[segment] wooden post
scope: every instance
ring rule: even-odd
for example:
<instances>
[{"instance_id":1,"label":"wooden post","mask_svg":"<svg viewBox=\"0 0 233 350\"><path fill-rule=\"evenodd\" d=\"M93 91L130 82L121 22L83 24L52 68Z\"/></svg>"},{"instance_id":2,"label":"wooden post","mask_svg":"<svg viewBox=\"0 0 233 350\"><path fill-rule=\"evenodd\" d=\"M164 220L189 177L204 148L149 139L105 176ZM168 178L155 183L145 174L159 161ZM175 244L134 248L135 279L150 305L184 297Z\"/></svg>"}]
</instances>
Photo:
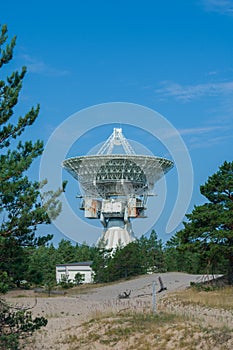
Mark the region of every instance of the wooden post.
<instances>
[{"instance_id":1,"label":"wooden post","mask_svg":"<svg viewBox=\"0 0 233 350\"><path fill-rule=\"evenodd\" d=\"M156 283L154 280L152 287L152 311L155 315L156 311Z\"/></svg>"},{"instance_id":2,"label":"wooden post","mask_svg":"<svg viewBox=\"0 0 233 350\"><path fill-rule=\"evenodd\" d=\"M168 289L166 287L165 288L163 282L161 278L162 277L158 277L158 278L160 285L160 290L158 291L159 293Z\"/></svg>"}]
</instances>

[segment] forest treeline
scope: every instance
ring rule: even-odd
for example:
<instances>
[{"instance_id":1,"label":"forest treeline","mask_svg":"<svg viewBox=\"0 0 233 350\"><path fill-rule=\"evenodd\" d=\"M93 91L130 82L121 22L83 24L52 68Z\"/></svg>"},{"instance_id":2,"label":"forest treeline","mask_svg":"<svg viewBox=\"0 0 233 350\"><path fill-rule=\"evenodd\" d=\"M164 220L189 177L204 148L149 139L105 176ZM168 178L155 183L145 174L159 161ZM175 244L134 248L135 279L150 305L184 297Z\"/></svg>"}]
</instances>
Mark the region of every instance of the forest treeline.
<instances>
[{"instance_id":1,"label":"forest treeline","mask_svg":"<svg viewBox=\"0 0 233 350\"><path fill-rule=\"evenodd\" d=\"M124 247L120 246L113 251L84 244L73 244L68 240L62 239L57 247L48 242L36 247L17 247L16 251L13 250L11 245L5 246L0 246L0 256L5 258L1 263L1 267L8 277L8 287L15 286L27 288L35 286L47 287L56 285L56 275L55 270L56 264L64 264L85 261L93 261L92 268L94 272L94 282L103 283L148 273L172 271L179 271L198 274L215 273L227 273L228 269L228 260L223 255L221 258L211 262L208 254L203 254L202 250L194 252L191 250L183 249L178 243L177 237L172 237L164 246L154 229L148 237L142 236L131 243ZM63 280L62 286L72 286L68 279L66 285ZM7 287L3 284L3 288Z\"/></svg>"}]
</instances>

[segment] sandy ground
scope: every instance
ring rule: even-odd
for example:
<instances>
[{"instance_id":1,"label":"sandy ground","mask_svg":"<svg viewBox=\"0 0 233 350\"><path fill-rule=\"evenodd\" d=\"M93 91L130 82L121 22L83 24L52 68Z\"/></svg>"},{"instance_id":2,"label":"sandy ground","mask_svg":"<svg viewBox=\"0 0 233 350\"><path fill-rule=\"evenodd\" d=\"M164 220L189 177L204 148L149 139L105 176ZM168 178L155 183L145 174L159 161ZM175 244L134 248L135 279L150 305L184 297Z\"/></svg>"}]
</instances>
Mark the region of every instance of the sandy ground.
<instances>
[{"instance_id":1,"label":"sandy ground","mask_svg":"<svg viewBox=\"0 0 233 350\"><path fill-rule=\"evenodd\" d=\"M82 294L73 294L63 296L49 297L37 297L37 304L32 310L34 316L45 316L48 320L48 325L35 334L34 341L29 348L37 350L46 349L69 349L64 345L59 342L68 334L70 329L77 329L77 333L81 330L80 326L84 321L88 321L92 317L102 311L117 311L125 309L152 307L152 291L153 285L155 282L156 291L159 292L160 286L158 278L161 277L164 285L168 290L156 294L156 305L170 292L185 288L189 286L191 282L201 282L206 277L198 275L192 275L181 273L166 273L162 274L153 274L144 276L131 280L88 290ZM35 300L32 293L27 297L23 297L21 291L13 292L7 294L7 300L13 304L33 306ZM119 299L117 296L125 291L131 291L130 299Z\"/></svg>"}]
</instances>

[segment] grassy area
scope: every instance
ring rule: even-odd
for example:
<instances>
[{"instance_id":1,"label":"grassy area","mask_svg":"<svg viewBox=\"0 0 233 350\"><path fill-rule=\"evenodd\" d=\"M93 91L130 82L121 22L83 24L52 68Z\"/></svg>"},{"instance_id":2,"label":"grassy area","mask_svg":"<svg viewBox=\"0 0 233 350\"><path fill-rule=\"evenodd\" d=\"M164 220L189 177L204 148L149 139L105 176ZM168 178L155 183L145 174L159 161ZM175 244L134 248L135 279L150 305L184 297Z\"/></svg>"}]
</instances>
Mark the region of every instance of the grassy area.
<instances>
[{"instance_id":1,"label":"grassy area","mask_svg":"<svg viewBox=\"0 0 233 350\"><path fill-rule=\"evenodd\" d=\"M179 349L190 350L195 350L199 349L208 350L229 350L233 348L233 312L233 287L225 287L225 288L213 291L205 292L190 288L185 290L170 294L158 301L158 312L153 314L150 307L143 312L135 308L130 311L96 313L91 320L83 324L77 329L71 328L60 344L66 344L69 350L79 349L86 350L90 350L94 349L99 350L117 349L132 350L175 350ZM197 305L202 316L206 314L201 310L216 310L219 312L213 312L217 319L223 321L222 310L229 310L232 316L229 324L220 322L211 323L200 320L198 312L191 312L196 309ZM189 308L190 312L182 312L182 307ZM166 300L170 305L166 309Z\"/></svg>"},{"instance_id":2,"label":"grassy area","mask_svg":"<svg viewBox=\"0 0 233 350\"><path fill-rule=\"evenodd\" d=\"M199 305L203 307L215 308L227 310L233 310L233 287L227 287L218 289L206 292L204 291L200 291L194 288L189 288L185 290L177 292L172 294L172 297L177 299L179 301L184 305Z\"/></svg>"},{"instance_id":3,"label":"grassy area","mask_svg":"<svg viewBox=\"0 0 233 350\"><path fill-rule=\"evenodd\" d=\"M127 299L127 301L108 301L99 308L95 306L92 310L92 319L88 319L85 323L72 326L63 330L56 339L55 349L72 350L76 349L89 350L107 350L111 349L118 350L201 350L233 350L233 286L207 291L195 288L190 288L172 293L161 294L157 301L157 313L152 313L151 298L143 300L137 297ZM84 285L75 287L69 290L71 295L90 292L94 288L98 288L98 285ZM65 309L49 317L57 318L70 316ZM19 293L17 297L23 297Z\"/></svg>"},{"instance_id":4,"label":"grassy area","mask_svg":"<svg viewBox=\"0 0 233 350\"><path fill-rule=\"evenodd\" d=\"M201 349L221 349L219 350L231 349L233 345L232 338L232 331L225 327L218 328L206 327L184 316L165 312L161 312L157 314L146 313L132 313L112 314L103 314L82 325L81 329L66 336L63 341L63 344L69 345L69 350L78 349L99 349L103 350L112 349L137 350L146 350L159 349L157 350L178 349L192 350Z\"/></svg>"}]
</instances>

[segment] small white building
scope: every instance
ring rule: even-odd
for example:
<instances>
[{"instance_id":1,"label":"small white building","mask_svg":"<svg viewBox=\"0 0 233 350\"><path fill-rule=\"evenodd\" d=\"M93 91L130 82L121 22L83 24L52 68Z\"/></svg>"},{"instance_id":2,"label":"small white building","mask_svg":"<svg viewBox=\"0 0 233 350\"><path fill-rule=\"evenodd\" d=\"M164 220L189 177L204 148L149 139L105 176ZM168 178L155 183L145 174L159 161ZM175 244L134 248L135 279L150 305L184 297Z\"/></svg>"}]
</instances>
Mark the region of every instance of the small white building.
<instances>
[{"instance_id":1,"label":"small white building","mask_svg":"<svg viewBox=\"0 0 233 350\"><path fill-rule=\"evenodd\" d=\"M85 262L81 262L64 264L60 264L56 265L56 279L58 284L61 280L61 279L65 277L72 282L74 279L76 274L79 273L83 276L83 283L92 283L93 281L93 276L94 272L91 267L91 266L93 262L92 261L89 261Z\"/></svg>"}]
</instances>

